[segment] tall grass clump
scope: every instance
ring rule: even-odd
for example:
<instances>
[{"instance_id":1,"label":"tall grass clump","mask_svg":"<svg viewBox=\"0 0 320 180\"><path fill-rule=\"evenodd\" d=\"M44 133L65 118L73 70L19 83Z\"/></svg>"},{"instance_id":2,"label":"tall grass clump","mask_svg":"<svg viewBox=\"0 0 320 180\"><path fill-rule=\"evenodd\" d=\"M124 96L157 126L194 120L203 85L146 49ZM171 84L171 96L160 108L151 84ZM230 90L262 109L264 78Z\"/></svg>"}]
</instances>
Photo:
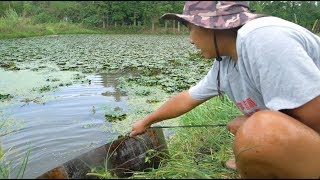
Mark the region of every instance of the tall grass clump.
<instances>
[{"instance_id":1,"label":"tall grass clump","mask_svg":"<svg viewBox=\"0 0 320 180\"><path fill-rule=\"evenodd\" d=\"M13 167L12 162L13 164L13 160L6 160L7 154L13 149L11 148L4 153L3 152L0 144L0 179L21 179L25 176L24 175L27 165L29 156L30 156L30 149L29 147L20 165L16 167ZM18 171L14 178L12 173L15 168L18 168Z\"/></svg>"},{"instance_id":2,"label":"tall grass clump","mask_svg":"<svg viewBox=\"0 0 320 180\"><path fill-rule=\"evenodd\" d=\"M41 26L37 25L33 25L31 19L29 18L24 18L18 15L15 10L10 8L11 9L6 10L5 15L5 16L0 18L0 38L15 38L26 37L36 35L43 31Z\"/></svg>"},{"instance_id":3,"label":"tall grass clump","mask_svg":"<svg viewBox=\"0 0 320 180\"><path fill-rule=\"evenodd\" d=\"M97 30L89 29L85 28L82 24L70 23L63 21L59 21L61 22L51 23L46 23L42 24L45 28L46 29L46 33L44 33L48 35L67 34L94 34L101 33Z\"/></svg>"},{"instance_id":4,"label":"tall grass clump","mask_svg":"<svg viewBox=\"0 0 320 180\"><path fill-rule=\"evenodd\" d=\"M130 178L157 178L188 179L193 178L191 179L232 178L238 178L238 174L234 171L224 167L224 162L232 157L232 143L234 139L233 135L224 127L189 127L178 129L172 138L167 142L169 153L169 158L162 160L159 168L146 172L137 172ZM181 117L179 122L183 125L226 124L230 120L241 114L241 113L233 103L227 98L221 100L218 98L214 98L199 106Z\"/></svg>"},{"instance_id":5,"label":"tall grass clump","mask_svg":"<svg viewBox=\"0 0 320 180\"><path fill-rule=\"evenodd\" d=\"M10 8L9 9L5 11L5 16L4 21L5 25L6 25L11 28L16 26L18 24L19 20L20 20L18 15L16 11Z\"/></svg>"},{"instance_id":6,"label":"tall grass clump","mask_svg":"<svg viewBox=\"0 0 320 180\"><path fill-rule=\"evenodd\" d=\"M10 148L5 152L3 151L1 141L0 142L0 179L22 179L24 176L25 171L27 166L29 155L30 157L30 150L31 148L29 147L22 161L18 166L14 167L13 166L13 160L8 160L7 157L8 153L12 151L12 147ZM0 125L0 129L3 130L3 129L7 129L8 124L6 123L7 121L2 118L0 118L0 119L2 122ZM0 136L1 137L8 133L7 131L1 131ZM18 168L18 170L14 178L13 176L13 170L17 170L15 169ZM0 116L2 116L1 112L0 111Z\"/></svg>"},{"instance_id":7,"label":"tall grass clump","mask_svg":"<svg viewBox=\"0 0 320 180\"><path fill-rule=\"evenodd\" d=\"M0 18L0 39L15 38L20 38L36 36L50 35L65 34L87 34L100 33L96 30L91 30L86 28L80 24L70 23L62 21L58 22L47 22L39 23L37 19L33 18L23 17L19 16L15 10L11 8L5 11L5 16Z\"/></svg>"}]
</instances>

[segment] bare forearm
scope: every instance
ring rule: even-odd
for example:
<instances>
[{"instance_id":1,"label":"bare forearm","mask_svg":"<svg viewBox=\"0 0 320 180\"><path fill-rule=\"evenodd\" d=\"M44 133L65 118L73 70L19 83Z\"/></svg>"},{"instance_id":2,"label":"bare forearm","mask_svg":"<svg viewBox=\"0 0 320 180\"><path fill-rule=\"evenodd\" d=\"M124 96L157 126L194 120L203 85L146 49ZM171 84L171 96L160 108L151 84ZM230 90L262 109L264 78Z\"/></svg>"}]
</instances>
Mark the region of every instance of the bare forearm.
<instances>
[{"instance_id":1,"label":"bare forearm","mask_svg":"<svg viewBox=\"0 0 320 180\"><path fill-rule=\"evenodd\" d=\"M205 102L205 100L201 101L198 101L194 99L189 95L188 91L184 91L171 98L166 102L158 109L152 113L147 116L143 119L136 122L132 125L132 130L129 137L133 137L144 132L145 130L153 124L164 120L173 118L181 115L189 111L200 104L204 102Z\"/></svg>"},{"instance_id":2,"label":"bare forearm","mask_svg":"<svg viewBox=\"0 0 320 180\"><path fill-rule=\"evenodd\" d=\"M287 109L279 110L282 112L290 116L303 123L314 130L320 134L320 116L319 112L320 106L320 96L317 96L317 97L313 99L301 106L293 109Z\"/></svg>"},{"instance_id":3,"label":"bare forearm","mask_svg":"<svg viewBox=\"0 0 320 180\"><path fill-rule=\"evenodd\" d=\"M198 105L204 102L205 101L199 101L192 99L188 92L189 91L183 91L170 99L165 103L157 110L147 116L144 120L147 125L150 126L155 123L158 122L168 119L174 118L179 116L189 111Z\"/></svg>"}]
</instances>

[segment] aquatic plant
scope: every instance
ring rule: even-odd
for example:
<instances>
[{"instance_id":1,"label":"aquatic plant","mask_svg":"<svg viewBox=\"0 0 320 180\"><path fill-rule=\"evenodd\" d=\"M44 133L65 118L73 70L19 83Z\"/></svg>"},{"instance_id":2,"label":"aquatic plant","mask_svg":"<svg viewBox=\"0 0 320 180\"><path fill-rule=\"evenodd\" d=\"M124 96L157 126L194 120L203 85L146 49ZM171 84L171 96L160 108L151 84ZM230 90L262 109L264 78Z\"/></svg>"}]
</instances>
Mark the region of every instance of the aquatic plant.
<instances>
[{"instance_id":1,"label":"aquatic plant","mask_svg":"<svg viewBox=\"0 0 320 180\"><path fill-rule=\"evenodd\" d=\"M13 98L13 96L9 94L0 94L0 101L8 100L12 98Z\"/></svg>"},{"instance_id":2,"label":"aquatic plant","mask_svg":"<svg viewBox=\"0 0 320 180\"><path fill-rule=\"evenodd\" d=\"M25 171L28 161L28 157L29 159L31 149L29 145L29 147L22 161L18 170L18 172L16 175L16 177L12 177L12 171L18 167L13 167L12 164L13 160L6 160L7 154L14 148L12 147L5 152L4 153L1 144L0 145L0 179L12 179L10 178L17 179L22 179L24 176ZM8 130L10 129L10 125L8 125L8 122L11 122L11 120L6 120L1 118L2 122L0 125L0 137L14 131L15 130ZM1 114L0 114L1 116L3 115Z\"/></svg>"},{"instance_id":3,"label":"aquatic plant","mask_svg":"<svg viewBox=\"0 0 320 180\"><path fill-rule=\"evenodd\" d=\"M127 115L126 113L119 111L114 111L110 113L106 113L105 116L106 120L110 122L121 121L125 119Z\"/></svg>"}]
</instances>

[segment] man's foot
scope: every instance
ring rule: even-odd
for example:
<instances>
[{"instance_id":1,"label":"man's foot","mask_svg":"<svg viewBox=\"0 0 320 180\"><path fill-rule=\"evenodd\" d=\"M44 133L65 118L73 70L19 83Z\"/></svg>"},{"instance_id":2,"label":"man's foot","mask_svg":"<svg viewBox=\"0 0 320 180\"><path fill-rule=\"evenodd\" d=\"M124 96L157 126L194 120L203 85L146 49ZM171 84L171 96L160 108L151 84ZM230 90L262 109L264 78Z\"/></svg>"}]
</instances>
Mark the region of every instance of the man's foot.
<instances>
[{"instance_id":1,"label":"man's foot","mask_svg":"<svg viewBox=\"0 0 320 180\"><path fill-rule=\"evenodd\" d=\"M227 161L226 160L225 167L229 169L237 171L236 170L236 164L234 159L231 159Z\"/></svg>"}]
</instances>

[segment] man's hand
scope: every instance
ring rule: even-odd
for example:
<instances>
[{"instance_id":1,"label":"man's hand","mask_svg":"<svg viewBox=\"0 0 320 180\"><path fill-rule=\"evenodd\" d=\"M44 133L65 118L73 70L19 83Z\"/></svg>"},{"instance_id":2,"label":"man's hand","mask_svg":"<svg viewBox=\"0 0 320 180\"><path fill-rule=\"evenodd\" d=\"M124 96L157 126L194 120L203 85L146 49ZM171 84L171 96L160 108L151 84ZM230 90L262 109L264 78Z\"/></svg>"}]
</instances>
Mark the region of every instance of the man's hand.
<instances>
[{"instance_id":1,"label":"man's hand","mask_svg":"<svg viewBox=\"0 0 320 180\"><path fill-rule=\"evenodd\" d=\"M206 101L207 100L196 100L191 97L188 92L188 90L181 92L171 98L163 104L160 108L153 112L143 119L138 121L132 125L132 130L129 136L133 137L142 133L153 124L161 121L174 118L179 116L189 111L195 107Z\"/></svg>"},{"instance_id":2,"label":"man's hand","mask_svg":"<svg viewBox=\"0 0 320 180\"><path fill-rule=\"evenodd\" d=\"M129 136L132 137L134 137L145 132L148 127L149 129L149 127L145 122L144 120L140 120L136 122L132 125L132 129L131 132Z\"/></svg>"}]
</instances>

